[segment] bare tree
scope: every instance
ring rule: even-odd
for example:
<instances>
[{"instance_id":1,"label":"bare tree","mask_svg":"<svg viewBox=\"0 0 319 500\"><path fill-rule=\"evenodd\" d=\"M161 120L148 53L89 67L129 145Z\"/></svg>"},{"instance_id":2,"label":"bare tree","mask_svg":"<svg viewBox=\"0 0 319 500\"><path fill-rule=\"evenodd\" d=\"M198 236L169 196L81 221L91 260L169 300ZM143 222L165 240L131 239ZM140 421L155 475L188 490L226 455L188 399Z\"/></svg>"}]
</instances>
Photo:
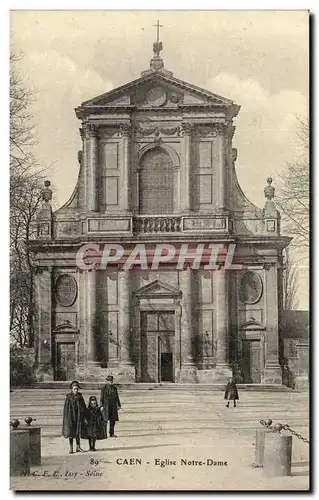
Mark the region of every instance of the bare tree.
<instances>
[{"instance_id":1,"label":"bare tree","mask_svg":"<svg viewBox=\"0 0 319 500\"><path fill-rule=\"evenodd\" d=\"M18 64L22 57L11 53L10 58L10 336L20 347L32 346L34 337L33 313L34 303L34 272L32 260L27 241L34 235L34 223L41 194L41 187L43 179L42 173L38 171L32 147L36 144L35 129L32 118L31 107L36 95L35 91L27 89L18 69Z\"/></svg>"},{"instance_id":2,"label":"bare tree","mask_svg":"<svg viewBox=\"0 0 319 500\"><path fill-rule=\"evenodd\" d=\"M284 228L293 238L291 246L295 248L304 249L309 249L309 127L308 120L304 121L297 119L297 129L296 140L299 147L299 153L295 160L288 162L282 176L283 186L278 196L279 206L283 219Z\"/></svg>"}]
</instances>

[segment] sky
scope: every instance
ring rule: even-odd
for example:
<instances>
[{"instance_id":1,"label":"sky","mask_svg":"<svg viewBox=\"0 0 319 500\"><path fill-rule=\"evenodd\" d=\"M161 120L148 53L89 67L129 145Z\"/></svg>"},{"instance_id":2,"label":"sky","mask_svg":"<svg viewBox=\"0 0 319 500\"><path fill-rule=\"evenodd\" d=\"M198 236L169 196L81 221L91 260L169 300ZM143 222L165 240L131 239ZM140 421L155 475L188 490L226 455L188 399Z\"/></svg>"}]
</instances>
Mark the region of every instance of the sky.
<instances>
[{"instance_id":1,"label":"sky","mask_svg":"<svg viewBox=\"0 0 319 500\"><path fill-rule=\"evenodd\" d=\"M139 77L142 71L148 68L156 33L155 25L158 18L163 26L160 37L164 47L162 54L166 69L173 71L174 76L235 101L241 108L235 124L237 128L232 145L238 149L236 168L241 187L251 201L262 208L264 201L264 189L267 177L272 175L274 187L280 188L285 163L297 157L299 148L296 138L296 117L306 119L308 112L309 67L308 62L308 11L60 11L11 11L12 50L25 55L19 63L29 87L37 89L37 98L34 107L34 119L37 128L38 142L35 153L42 168L48 168L48 176L54 189L54 208L66 203L74 188L78 172L77 152L81 147L79 132L80 123L73 110L83 102ZM305 277L300 292L299 307L306 308L309 299Z\"/></svg>"}]
</instances>

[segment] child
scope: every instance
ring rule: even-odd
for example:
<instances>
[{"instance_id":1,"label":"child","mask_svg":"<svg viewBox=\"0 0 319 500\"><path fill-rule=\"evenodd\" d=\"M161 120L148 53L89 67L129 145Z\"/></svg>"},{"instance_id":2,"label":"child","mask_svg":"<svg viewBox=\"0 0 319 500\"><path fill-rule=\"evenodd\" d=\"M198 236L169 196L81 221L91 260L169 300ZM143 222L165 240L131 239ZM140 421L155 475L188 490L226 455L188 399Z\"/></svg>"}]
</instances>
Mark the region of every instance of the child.
<instances>
[{"instance_id":1,"label":"child","mask_svg":"<svg viewBox=\"0 0 319 500\"><path fill-rule=\"evenodd\" d=\"M90 451L97 451L95 448L95 443L97 439L101 440L107 438L106 431L106 426L104 422L102 413L98 405L96 396L90 396L87 409L87 418L88 422L87 429L87 435L89 443L89 447Z\"/></svg>"},{"instance_id":2,"label":"child","mask_svg":"<svg viewBox=\"0 0 319 500\"><path fill-rule=\"evenodd\" d=\"M233 404L235 408L236 406L236 400L240 399L239 398L236 384L234 378L231 378L227 384L225 391L224 399L228 399L228 401L226 405L226 407L229 407L230 400L233 400Z\"/></svg>"},{"instance_id":3,"label":"child","mask_svg":"<svg viewBox=\"0 0 319 500\"><path fill-rule=\"evenodd\" d=\"M79 391L80 387L79 382L73 381L70 385L70 393L66 395L66 398L64 406L62 434L65 438L69 438L69 454L74 453L73 448L73 440L75 437L76 443L76 452L84 452L80 445L80 437L85 438L86 432L86 423L87 425L86 415L87 409L82 395Z\"/></svg>"}]
</instances>

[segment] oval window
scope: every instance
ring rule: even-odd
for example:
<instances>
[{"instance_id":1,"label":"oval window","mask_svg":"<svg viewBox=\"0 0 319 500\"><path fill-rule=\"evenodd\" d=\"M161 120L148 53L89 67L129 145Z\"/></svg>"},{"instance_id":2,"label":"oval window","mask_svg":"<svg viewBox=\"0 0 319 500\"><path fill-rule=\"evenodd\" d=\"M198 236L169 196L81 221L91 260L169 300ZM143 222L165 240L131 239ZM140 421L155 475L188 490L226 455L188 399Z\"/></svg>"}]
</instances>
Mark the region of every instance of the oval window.
<instances>
[{"instance_id":1,"label":"oval window","mask_svg":"<svg viewBox=\"0 0 319 500\"><path fill-rule=\"evenodd\" d=\"M261 277L257 274L251 271L247 271L242 277L240 283L240 297L242 301L248 304L252 304L258 302L260 299L262 294L263 288Z\"/></svg>"},{"instance_id":2,"label":"oval window","mask_svg":"<svg viewBox=\"0 0 319 500\"><path fill-rule=\"evenodd\" d=\"M65 274L58 277L56 283L56 298L60 305L67 307L73 305L76 299L77 295L77 285L76 281L72 275Z\"/></svg>"}]
</instances>

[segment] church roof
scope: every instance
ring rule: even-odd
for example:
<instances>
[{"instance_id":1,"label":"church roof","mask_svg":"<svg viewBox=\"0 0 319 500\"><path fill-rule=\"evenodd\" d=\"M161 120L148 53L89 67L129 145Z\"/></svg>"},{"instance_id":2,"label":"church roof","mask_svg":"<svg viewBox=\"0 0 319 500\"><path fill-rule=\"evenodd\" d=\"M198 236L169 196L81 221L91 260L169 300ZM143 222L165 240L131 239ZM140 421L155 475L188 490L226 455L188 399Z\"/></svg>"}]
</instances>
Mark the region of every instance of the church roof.
<instances>
[{"instance_id":1,"label":"church roof","mask_svg":"<svg viewBox=\"0 0 319 500\"><path fill-rule=\"evenodd\" d=\"M150 62L150 68L142 73L141 77L138 78L112 90L95 97L82 103L75 111L78 118L83 119L89 114L97 114L105 112L106 108L125 109L140 107L142 90L161 89L163 93L168 98L160 104L156 104L157 109L161 109L169 107L182 109L186 107L201 108L219 108L227 111L230 118L237 116L240 106L236 105L233 101L229 99L175 77L172 72L165 69L163 60L159 54L163 47L158 35L157 41L153 45L154 54ZM147 102L143 102L143 107L147 106Z\"/></svg>"}]
</instances>

